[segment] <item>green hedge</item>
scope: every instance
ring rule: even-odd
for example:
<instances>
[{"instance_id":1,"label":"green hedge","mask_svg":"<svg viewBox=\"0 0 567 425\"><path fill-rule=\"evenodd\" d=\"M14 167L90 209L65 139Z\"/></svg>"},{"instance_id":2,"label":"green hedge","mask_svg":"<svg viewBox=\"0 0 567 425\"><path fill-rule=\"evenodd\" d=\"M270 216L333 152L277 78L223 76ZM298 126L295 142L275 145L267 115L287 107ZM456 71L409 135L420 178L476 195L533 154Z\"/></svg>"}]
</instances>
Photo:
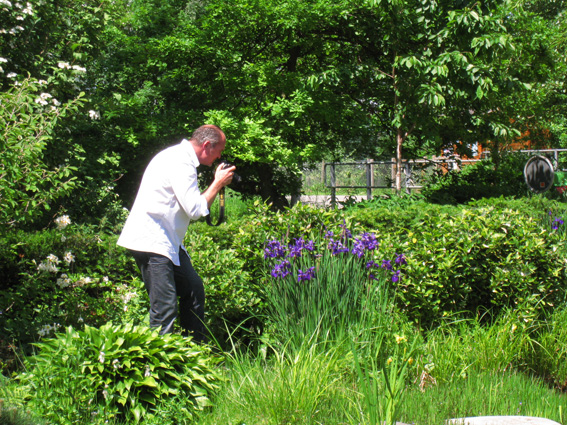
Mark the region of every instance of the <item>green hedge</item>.
<instances>
[{"instance_id":1,"label":"green hedge","mask_svg":"<svg viewBox=\"0 0 567 425\"><path fill-rule=\"evenodd\" d=\"M275 238L291 241L296 237L349 228L354 235L364 231L376 232L383 255L403 253L408 261L398 285L398 303L409 317L426 327L459 313L469 317L489 311L496 313L506 307L518 307L525 317L535 316L563 302L567 280L565 272L565 232L556 217L566 217L564 204L538 197L522 200L502 198L478 201L465 206L434 205L415 197L373 201L340 210L327 211L300 205L283 212L273 212L261 203L255 204L245 216L217 227L210 227L201 222L190 225L185 242L195 265L205 282L207 298L207 324L221 343L227 342L229 334L247 344L258 340L265 327L266 289L268 284L263 257L264 241ZM98 232L93 228L72 225L62 230L47 230L42 232L5 234L0 241L0 253L4 260L0 268L0 325L3 330L0 355L6 368L7 346L14 342L24 346L53 331L53 326L99 326L107 321L140 323L147 312L147 297L139 278L139 271L126 251L115 246L117 236ZM60 259L57 273L39 271L38 267L51 253ZM62 259L68 251L74 255L74 263L66 264ZM62 273L68 274L68 285L62 285Z\"/></svg>"}]
</instances>

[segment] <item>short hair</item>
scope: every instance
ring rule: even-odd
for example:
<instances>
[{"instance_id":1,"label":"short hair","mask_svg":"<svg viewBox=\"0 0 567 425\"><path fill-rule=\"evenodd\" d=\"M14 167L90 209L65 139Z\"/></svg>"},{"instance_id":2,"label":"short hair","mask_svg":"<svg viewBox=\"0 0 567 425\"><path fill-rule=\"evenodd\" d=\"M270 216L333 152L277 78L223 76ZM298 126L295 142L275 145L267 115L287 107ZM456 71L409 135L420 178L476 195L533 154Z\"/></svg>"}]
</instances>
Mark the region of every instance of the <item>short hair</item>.
<instances>
[{"instance_id":1,"label":"short hair","mask_svg":"<svg viewBox=\"0 0 567 425\"><path fill-rule=\"evenodd\" d=\"M191 136L190 141L196 142L198 145L202 145L205 141L209 140L214 147L225 139L225 135L219 127L215 125L203 125L195 130Z\"/></svg>"}]
</instances>

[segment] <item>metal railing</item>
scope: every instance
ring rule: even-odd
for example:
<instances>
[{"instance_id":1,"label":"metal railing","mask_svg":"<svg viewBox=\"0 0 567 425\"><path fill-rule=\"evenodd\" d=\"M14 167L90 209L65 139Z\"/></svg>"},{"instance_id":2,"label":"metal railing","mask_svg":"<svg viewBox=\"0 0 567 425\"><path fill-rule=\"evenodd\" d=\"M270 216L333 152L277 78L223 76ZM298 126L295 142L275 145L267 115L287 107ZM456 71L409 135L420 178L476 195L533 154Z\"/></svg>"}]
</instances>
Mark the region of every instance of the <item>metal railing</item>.
<instances>
[{"instance_id":1,"label":"metal railing","mask_svg":"<svg viewBox=\"0 0 567 425\"><path fill-rule=\"evenodd\" d=\"M396 164L395 159L387 161L377 161L369 159L364 161L323 163L322 176L324 184L330 191L330 200L332 208L336 206L337 198L337 189L366 189L366 200L371 200L375 189L384 189L395 190ZM482 159L462 159L453 156L445 157L441 156L430 159L402 160L401 184L402 188L406 193L423 188L424 181L435 172L447 172L451 170L458 169L477 162ZM567 170L567 162L567 149L543 149L539 150L523 150L514 152L536 155L545 155L551 159L556 170Z\"/></svg>"},{"instance_id":2,"label":"metal railing","mask_svg":"<svg viewBox=\"0 0 567 425\"><path fill-rule=\"evenodd\" d=\"M395 181L397 166L395 160L385 161L376 161L369 159L365 161L333 163L325 163L323 172L325 186L331 190L331 204L334 208L336 203L337 189L366 189L366 200L372 199L374 189L386 189L395 190ZM403 160L402 165L402 188L408 193L422 188L424 180L437 170L448 170L457 169L480 160L461 160L453 158L440 157L433 159Z\"/></svg>"}]
</instances>

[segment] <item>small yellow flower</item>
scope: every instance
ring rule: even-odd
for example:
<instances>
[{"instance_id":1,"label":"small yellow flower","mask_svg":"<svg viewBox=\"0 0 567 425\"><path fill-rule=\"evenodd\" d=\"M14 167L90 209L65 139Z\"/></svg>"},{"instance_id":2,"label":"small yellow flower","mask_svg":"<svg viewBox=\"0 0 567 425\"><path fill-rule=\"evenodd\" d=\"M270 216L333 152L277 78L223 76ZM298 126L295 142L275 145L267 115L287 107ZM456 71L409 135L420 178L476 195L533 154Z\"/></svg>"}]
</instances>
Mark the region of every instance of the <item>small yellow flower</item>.
<instances>
[{"instance_id":1,"label":"small yellow flower","mask_svg":"<svg viewBox=\"0 0 567 425\"><path fill-rule=\"evenodd\" d=\"M389 359L388 357L387 363L388 365L392 363L393 361L394 360L390 357Z\"/></svg>"},{"instance_id":2,"label":"small yellow flower","mask_svg":"<svg viewBox=\"0 0 567 425\"><path fill-rule=\"evenodd\" d=\"M413 364L414 360L414 359L410 357L408 360L408 362L411 366Z\"/></svg>"},{"instance_id":3,"label":"small yellow flower","mask_svg":"<svg viewBox=\"0 0 567 425\"><path fill-rule=\"evenodd\" d=\"M407 340L407 338L405 336L395 335L395 339L397 344L399 344L403 342L406 342Z\"/></svg>"}]
</instances>

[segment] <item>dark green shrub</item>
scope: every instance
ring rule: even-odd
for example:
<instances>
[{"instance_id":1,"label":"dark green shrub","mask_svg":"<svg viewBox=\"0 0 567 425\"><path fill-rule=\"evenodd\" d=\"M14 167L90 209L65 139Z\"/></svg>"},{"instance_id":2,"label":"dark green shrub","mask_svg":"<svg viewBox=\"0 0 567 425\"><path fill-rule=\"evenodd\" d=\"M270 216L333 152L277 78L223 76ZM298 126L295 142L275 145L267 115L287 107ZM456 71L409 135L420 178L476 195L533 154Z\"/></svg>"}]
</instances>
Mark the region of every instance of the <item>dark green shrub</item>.
<instances>
[{"instance_id":1,"label":"dark green shrub","mask_svg":"<svg viewBox=\"0 0 567 425\"><path fill-rule=\"evenodd\" d=\"M209 397L217 387L220 377L214 369L218 362L205 347L194 345L188 338L173 334L159 335L157 330L130 324L115 326L110 323L98 328L86 326L83 332L69 327L55 338L47 339L37 344L38 354L27 359L26 371L16 377L27 393L27 405L43 417L60 424L85 423L104 423L109 420L138 422L143 418L149 417L164 404L170 403L174 397L183 402L187 416L178 421L188 420L197 412L210 404Z\"/></svg>"},{"instance_id":2,"label":"dark green shrub","mask_svg":"<svg viewBox=\"0 0 567 425\"><path fill-rule=\"evenodd\" d=\"M465 203L473 199L506 196L524 196L529 192L522 173L528 156L520 153L502 155L497 167L491 159L483 160L474 164L468 165L459 170L451 170L445 173L441 172L434 174L421 191L428 201L443 204L452 204Z\"/></svg>"},{"instance_id":3,"label":"dark green shrub","mask_svg":"<svg viewBox=\"0 0 567 425\"><path fill-rule=\"evenodd\" d=\"M496 313L507 306L524 305L526 315L539 313L563 299L563 287L566 281L562 256L565 251L561 237L550 227L549 211L559 214L566 210L556 201L534 198L525 199L497 198L476 201L469 207L431 204L416 196L402 198L378 199L338 211L326 211L299 205L287 211L274 213L261 205L246 218L219 228L192 228L187 239L208 237L203 257L199 253L194 261L202 267L205 283L211 273L211 284L206 290L211 294L209 314L217 329L222 328L224 318L229 317L233 325L254 317L257 334L261 332L266 304L265 291L268 280L263 265L263 251L266 239L283 237L290 241L297 237L327 229L335 230L344 221L353 232L375 231L385 254L405 253L410 266L402 273L398 289L398 298L401 306L411 318L428 327L447 316L461 312L469 316L488 310ZM225 255L228 261L219 259Z\"/></svg>"},{"instance_id":4,"label":"dark green shrub","mask_svg":"<svg viewBox=\"0 0 567 425\"><path fill-rule=\"evenodd\" d=\"M0 241L0 254L4 258L0 268L0 326L3 330L0 343L3 348L12 344L28 352L29 344L36 341L42 336L48 336L59 327L73 326L80 327L84 325L99 326L110 320L115 320L124 314L126 296L131 298L131 292L140 290L129 287L135 272L133 260L124 254L124 250L116 246L116 236L97 232L91 227L70 225L63 229L51 229L40 232L30 232L16 231L5 234ZM2 357L0 365L7 368L13 367L8 350L1 349Z\"/></svg>"},{"instance_id":5,"label":"dark green shrub","mask_svg":"<svg viewBox=\"0 0 567 425\"><path fill-rule=\"evenodd\" d=\"M563 255L557 244L557 239L549 232L543 229L539 220L527 216L524 212L512 209L499 209L492 207L478 207L459 210L452 214L432 212L407 233L407 247L408 267L399 287L399 299L410 315L426 326L435 323L445 316L461 312L472 315L488 310L496 314L504 308L522 306L525 315L532 316L554 307L564 300L566 279Z\"/></svg>"}]
</instances>

